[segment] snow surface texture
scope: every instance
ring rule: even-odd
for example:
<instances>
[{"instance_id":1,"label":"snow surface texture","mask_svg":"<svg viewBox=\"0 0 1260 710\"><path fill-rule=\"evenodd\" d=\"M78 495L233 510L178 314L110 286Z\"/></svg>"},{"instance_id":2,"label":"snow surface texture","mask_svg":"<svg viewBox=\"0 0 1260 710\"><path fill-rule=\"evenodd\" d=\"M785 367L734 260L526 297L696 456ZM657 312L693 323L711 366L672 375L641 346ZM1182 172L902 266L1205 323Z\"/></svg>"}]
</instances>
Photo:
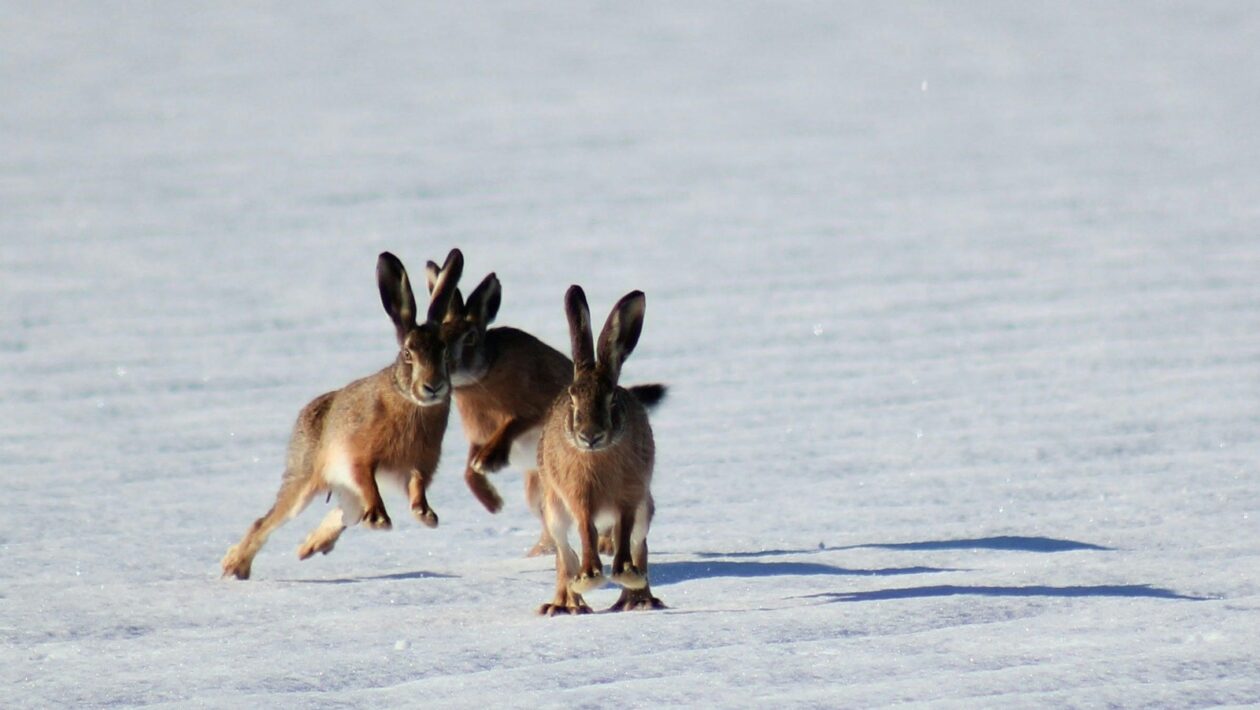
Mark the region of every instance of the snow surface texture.
<instances>
[{"instance_id":1,"label":"snow surface texture","mask_svg":"<svg viewBox=\"0 0 1260 710\"><path fill-rule=\"evenodd\" d=\"M159 704L237 707L742 705L753 706L1190 706L1260 702L1260 16L1253 3L561 3L301 5L12 2L0 11L0 473L10 501L0 521L0 707ZM634 287L649 294L645 332L623 380L669 382L672 394L653 416L658 448L652 584L670 611L548 619L533 614L551 596L552 560L522 557L537 535L515 470L496 476L507 508L491 517L463 487L463 433L453 419L431 499L442 521L435 531L414 523L400 494L386 490L394 531L348 530L334 554L299 563L293 551L328 508L321 500L271 538L247 582L219 580L218 558L272 502L293 417L310 398L388 364L395 344L373 280L377 252L392 249L414 269L458 244L471 280L495 269L505 288L500 319L564 348L563 289L582 282L597 313ZM587 597L600 608L617 598L611 587Z\"/></svg>"}]
</instances>

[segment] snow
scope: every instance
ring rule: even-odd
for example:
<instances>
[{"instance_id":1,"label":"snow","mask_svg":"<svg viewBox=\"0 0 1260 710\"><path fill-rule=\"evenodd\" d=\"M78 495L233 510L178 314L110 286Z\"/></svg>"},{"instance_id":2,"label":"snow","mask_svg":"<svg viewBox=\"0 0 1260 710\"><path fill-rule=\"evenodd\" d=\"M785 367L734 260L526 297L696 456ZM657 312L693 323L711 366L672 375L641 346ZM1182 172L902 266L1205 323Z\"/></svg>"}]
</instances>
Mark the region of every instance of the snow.
<instances>
[{"instance_id":1,"label":"snow","mask_svg":"<svg viewBox=\"0 0 1260 710\"><path fill-rule=\"evenodd\" d=\"M1191 706L1260 703L1260 99L1260 15L1244 3L488 3L258 4L2 3L0 68L0 471L9 502L0 518L0 706L658 706ZM321 501L272 536L247 582L219 580L218 558L272 502L293 417L310 398L385 366L395 346L373 282L376 254L389 248L415 272L456 244L465 251L469 282L494 269L505 288L500 320L565 348L564 288L581 282L597 313L634 288L647 292L646 328L622 381L670 383L671 395L652 415L657 444L651 583L669 611L547 619L533 614L551 596L552 561L523 558L539 529L524 505L519 470L496 474L506 510L491 517L463 487L463 434L453 417L431 500L442 521L434 531L411 520L401 493L385 491L395 530L349 529L331 555L299 563L293 551L329 507ZM617 598L612 587L587 597L600 608Z\"/></svg>"}]
</instances>

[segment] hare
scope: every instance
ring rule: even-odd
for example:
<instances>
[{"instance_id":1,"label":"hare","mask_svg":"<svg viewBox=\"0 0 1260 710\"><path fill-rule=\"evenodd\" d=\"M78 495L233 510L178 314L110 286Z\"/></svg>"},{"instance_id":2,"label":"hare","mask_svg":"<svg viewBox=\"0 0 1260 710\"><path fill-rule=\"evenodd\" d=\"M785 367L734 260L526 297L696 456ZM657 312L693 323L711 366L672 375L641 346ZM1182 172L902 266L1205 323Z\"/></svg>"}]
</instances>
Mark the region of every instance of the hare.
<instances>
[{"instance_id":1,"label":"hare","mask_svg":"<svg viewBox=\"0 0 1260 710\"><path fill-rule=\"evenodd\" d=\"M573 365L568 357L525 331L505 326L489 328L500 308L502 287L495 273L489 273L464 301L458 289L442 325L443 340L448 343L453 397L470 447L464 476L468 487L488 511L496 514L504 505L501 496L486 475L503 469L513 460L525 469L525 490L527 502L541 520L542 491L536 468L538 441L545 416L558 395L572 382ZM661 400L667 389L662 385L640 385L628 390L649 408ZM531 557L555 551L545 525L538 542L528 553ZM432 260L427 265L427 283L432 293L442 271ZM611 541L601 537L601 549L611 550Z\"/></svg>"},{"instance_id":2,"label":"hare","mask_svg":"<svg viewBox=\"0 0 1260 710\"><path fill-rule=\"evenodd\" d=\"M596 538L598 529L611 529L613 544L612 581L623 587L621 596L610 610L657 609L665 607L649 589L647 535L655 507L650 490L654 461L654 439L643 404L626 389L617 385L621 366L639 341L645 310L645 295L638 290L625 295L613 308L594 347L587 302L583 290L575 285L566 292L565 307L570 329L574 367L572 384L555 400L548 413L538 448L539 472L544 491L543 518L556 547L556 589L554 599L538 610L545 615L590 613L582 594L605 584ZM576 523L582 547L581 563L568 541L569 528Z\"/></svg>"},{"instance_id":3,"label":"hare","mask_svg":"<svg viewBox=\"0 0 1260 710\"><path fill-rule=\"evenodd\" d=\"M346 526L363 522L375 529L390 529L391 522L380 497L376 476L387 476L407 489L413 514L425 525L436 528L439 520L429 505L425 492L436 469L450 409L450 386L445 342L440 338L440 321L449 308L464 264L461 251L452 249L432 293L425 323L417 325L415 300L405 267L392 253L382 253L378 259L377 276L383 307L395 325L400 351L394 363L378 372L318 397L300 411L289 445L286 468L274 505L264 516L255 521L240 542L230 548L221 562L224 577L249 578L253 559L275 528L302 512L316 495L337 493L338 504L297 550L300 559L331 551Z\"/></svg>"}]
</instances>

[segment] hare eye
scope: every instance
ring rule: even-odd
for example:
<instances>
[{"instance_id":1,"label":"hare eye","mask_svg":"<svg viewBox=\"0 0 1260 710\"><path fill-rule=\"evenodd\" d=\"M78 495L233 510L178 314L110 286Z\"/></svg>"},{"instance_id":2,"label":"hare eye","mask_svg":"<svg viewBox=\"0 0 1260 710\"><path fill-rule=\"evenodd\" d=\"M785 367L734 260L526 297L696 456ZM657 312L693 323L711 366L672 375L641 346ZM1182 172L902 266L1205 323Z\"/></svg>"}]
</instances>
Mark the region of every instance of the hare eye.
<instances>
[{"instance_id":1,"label":"hare eye","mask_svg":"<svg viewBox=\"0 0 1260 710\"><path fill-rule=\"evenodd\" d=\"M405 349L401 351L403 361L407 363L412 362L413 358L411 351Z\"/></svg>"}]
</instances>

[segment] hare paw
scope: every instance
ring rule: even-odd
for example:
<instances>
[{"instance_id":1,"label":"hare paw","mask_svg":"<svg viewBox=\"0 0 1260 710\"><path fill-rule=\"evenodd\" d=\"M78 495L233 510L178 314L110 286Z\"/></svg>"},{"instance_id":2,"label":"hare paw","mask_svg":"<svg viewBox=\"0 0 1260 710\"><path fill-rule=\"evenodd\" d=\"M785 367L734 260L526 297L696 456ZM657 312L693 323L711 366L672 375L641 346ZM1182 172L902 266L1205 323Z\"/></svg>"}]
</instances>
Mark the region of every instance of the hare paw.
<instances>
[{"instance_id":1,"label":"hare paw","mask_svg":"<svg viewBox=\"0 0 1260 710\"><path fill-rule=\"evenodd\" d=\"M587 605L580 595L568 592L557 595L553 602L542 605L538 610L539 615L549 616L590 614L594 611Z\"/></svg>"},{"instance_id":2,"label":"hare paw","mask_svg":"<svg viewBox=\"0 0 1260 710\"><path fill-rule=\"evenodd\" d=\"M327 555L334 549L336 542L336 538L318 540L309 538L298 548L298 556L300 560L305 560L317 553Z\"/></svg>"},{"instance_id":3,"label":"hare paw","mask_svg":"<svg viewBox=\"0 0 1260 710\"><path fill-rule=\"evenodd\" d=\"M413 514L420 523L430 528L437 528L439 523L438 517L435 512L428 508L412 507Z\"/></svg>"},{"instance_id":4,"label":"hare paw","mask_svg":"<svg viewBox=\"0 0 1260 710\"><path fill-rule=\"evenodd\" d=\"M230 548L221 561L222 577L233 577L240 580L246 580L250 577L252 562L252 558L243 557L239 552L238 546L234 546Z\"/></svg>"},{"instance_id":5,"label":"hare paw","mask_svg":"<svg viewBox=\"0 0 1260 710\"><path fill-rule=\"evenodd\" d=\"M615 612L639 610L658 610L667 608L662 601L653 596L646 587L641 589L623 589L620 598L609 608L609 612Z\"/></svg>"},{"instance_id":6,"label":"hare paw","mask_svg":"<svg viewBox=\"0 0 1260 710\"><path fill-rule=\"evenodd\" d=\"M471 466L475 471L484 475L502 470L508 465L510 454L510 448L501 446L490 447L485 445L472 459Z\"/></svg>"},{"instance_id":7,"label":"hare paw","mask_svg":"<svg viewBox=\"0 0 1260 710\"><path fill-rule=\"evenodd\" d=\"M628 564L612 575L612 581L625 589L635 590L644 589L647 585L647 579L633 564Z\"/></svg>"},{"instance_id":8,"label":"hare paw","mask_svg":"<svg viewBox=\"0 0 1260 710\"><path fill-rule=\"evenodd\" d=\"M570 580L568 587L573 594L580 595L592 590L600 588L606 585L607 581L602 572L597 571L593 572L584 572L575 577Z\"/></svg>"},{"instance_id":9,"label":"hare paw","mask_svg":"<svg viewBox=\"0 0 1260 710\"><path fill-rule=\"evenodd\" d=\"M535 557L552 554L556 552L555 542L549 539L541 539L527 552L527 557Z\"/></svg>"},{"instance_id":10,"label":"hare paw","mask_svg":"<svg viewBox=\"0 0 1260 710\"><path fill-rule=\"evenodd\" d=\"M470 490L482 505L491 513L497 513L503 508L503 502L494 485L487 479L485 475L470 468L465 471L465 480Z\"/></svg>"},{"instance_id":11,"label":"hare paw","mask_svg":"<svg viewBox=\"0 0 1260 710\"><path fill-rule=\"evenodd\" d=\"M392 523L383 506L378 505L365 512L362 518L362 522L368 527L373 529L386 530L391 529Z\"/></svg>"}]
</instances>

